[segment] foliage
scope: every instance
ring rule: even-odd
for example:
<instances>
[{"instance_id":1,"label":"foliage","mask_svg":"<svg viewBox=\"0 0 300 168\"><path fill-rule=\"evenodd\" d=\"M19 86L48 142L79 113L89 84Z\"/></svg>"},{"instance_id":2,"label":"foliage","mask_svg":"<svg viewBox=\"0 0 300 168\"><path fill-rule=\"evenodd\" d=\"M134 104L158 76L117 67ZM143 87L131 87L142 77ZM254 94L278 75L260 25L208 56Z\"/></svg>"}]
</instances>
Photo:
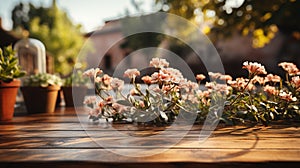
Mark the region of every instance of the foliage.
<instances>
[{"instance_id":1,"label":"foliage","mask_svg":"<svg viewBox=\"0 0 300 168\"><path fill-rule=\"evenodd\" d=\"M24 86L35 86L46 87L50 86L55 85L61 86L62 85L62 81L60 77L59 76L47 73L38 73L40 74L30 75L30 76L25 78L24 81Z\"/></svg>"},{"instance_id":2,"label":"foliage","mask_svg":"<svg viewBox=\"0 0 300 168\"><path fill-rule=\"evenodd\" d=\"M262 47L270 41L278 30L287 34L297 34L299 38L300 25L296 18L300 16L300 1L294 0L236 0L237 1L231 0L187 0L183 1L177 0L156 0L157 4L162 4L162 9L169 8L168 12L181 16L192 21L207 26L203 26L203 32L216 34L218 39L228 36L238 31L243 35L247 35L249 34L253 36L253 45L256 47Z\"/></svg>"},{"instance_id":3,"label":"foliage","mask_svg":"<svg viewBox=\"0 0 300 168\"><path fill-rule=\"evenodd\" d=\"M13 79L18 78L19 78L25 75L25 71L22 71L20 66L18 64L18 60L15 56L14 51L12 48L12 46L7 46L9 47L4 47L3 51L0 47L0 81L7 82L11 82Z\"/></svg>"},{"instance_id":4,"label":"foliage","mask_svg":"<svg viewBox=\"0 0 300 168\"><path fill-rule=\"evenodd\" d=\"M82 26L78 25L74 25L66 13L57 7L55 1L50 8L36 7L31 4L28 5L20 4L15 7L12 13L12 17L14 25L14 30L16 31L21 28L29 31L30 37L38 39L42 41L45 45L48 52L54 57L55 72L65 75L69 74L72 70L75 64L75 60L83 44L84 39L80 30Z\"/></svg>"},{"instance_id":5,"label":"foliage","mask_svg":"<svg viewBox=\"0 0 300 168\"><path fill-rule=\"evenodd\" d=\"M294 64L286 62L279 64L287 73L286 86L283 81L279 76L267 73L264 67L260 63L246 62L243 64L243 68L248 70L249 74L248 78L237 78L233 80L231 76L219 73L209 72L211 82L206 82L205 89L199 89L202 81L207 77L201 73L196 76L198 83L186 80L179 70L168 67L169 63L164 59L155 58L150 62L150 66L153 66L159 70L150 76L144 76L141 78L145 85L138 84L135 82L140 73L137 69L129 69L124 72L124 77L130 78L132 85L128 86L132 88L128 94L124 94L124 81L109 76L105 74L99 68L87 70L84 75L93 78L95 87L95 91L98 97L91 97L85 101L86 105L92 108L90 112L90 118L94 120L111 118L115 121L119 121L128 120L136 122L160 124L172 122L176 120L180 114L184 114L197 115L196 122L203 122L212 111L213 116L209 116L211 120L221 120L229 124L243 123L247 122L256 123L261 123L265 125L274 120L291 119L299 119L300 113L299 104L300 106L300 71ZM223 111L223 115L218 115L221 110Z\"/></svg>"},{"instance_id":6,"label":"foliage","mask_svg":"<svg viewBox=\"0 0 300 168\"><path fill-rule=\"evenodd\" d=\"M88 80L89 80L88 78L83 76L83 72L80 70L75 70L69 77L65 78L63 83L65 83L62 85L70 87L71 86L82 86L87 85Z\"/></svg>"}]
</instances>

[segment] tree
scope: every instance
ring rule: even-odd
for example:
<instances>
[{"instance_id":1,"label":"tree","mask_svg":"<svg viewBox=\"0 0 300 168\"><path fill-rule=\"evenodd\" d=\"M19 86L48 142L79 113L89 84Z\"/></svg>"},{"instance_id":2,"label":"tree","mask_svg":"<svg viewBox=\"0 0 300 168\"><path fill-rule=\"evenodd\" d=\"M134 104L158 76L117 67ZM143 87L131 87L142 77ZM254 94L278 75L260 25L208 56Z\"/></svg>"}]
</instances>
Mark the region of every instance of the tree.
<instances>
[{"instance_id":1,"label":"tree","mask_svg":"<svg viewBox=\"0 0 300 168\"><path fill-rule=\"evenodd\" d=\"M218 39L230 36L234 32L238 32L243 35L253 35L253 45L256 47L262 47L270 41L275 35L275 33L279 31L285 34L296 36L299 40L300 36L300 23L296 18L300 18L300 1L294 0L216 0L186 0L182 1L178 0L156 0L156 4L161 4L163 10L167 5L168 12L181 16L192 21L209 24L209 27L205 27L204 32L216 35Z\"/></svg>"},{"instance_id":2,"label":"tree","mask_svg":"<svg viewBox=\"0 0 300 168\"><path fill-rule=\"evenodd\" d=\"M13 26L14 30L16 31L21 28L29 31L30 37L38 39L42 41L45 45L47 50L54 58L55 67L55 71L60 74L65 75L69 74L72 70L74 66L76 57L80 50L83 44L84 39L80 31L81 27L80 25L74 25L66 13L58 8L55 0L54 0L52 6L48 8L40 7L36 7L31 4L28 5L20 4L15 7L12 12Z\"/></svg>"}]
</instances>

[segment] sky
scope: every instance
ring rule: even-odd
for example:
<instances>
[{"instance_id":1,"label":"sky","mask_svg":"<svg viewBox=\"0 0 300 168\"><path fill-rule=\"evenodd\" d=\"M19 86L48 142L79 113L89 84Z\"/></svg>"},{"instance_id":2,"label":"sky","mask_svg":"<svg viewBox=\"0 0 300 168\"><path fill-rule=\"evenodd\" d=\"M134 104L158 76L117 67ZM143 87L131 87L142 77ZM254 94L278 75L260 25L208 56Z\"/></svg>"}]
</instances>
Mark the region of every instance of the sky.
<instances>
[{"instance_id":1,"label":"sky","mask_svg":"<svg viewBox=\"0 0 300 168\"><path fill-rule=\"evenodd\" d=\"M131 5L131 0L57 0L57 4L59 8L67 12L69 16L73 21L73 23L83 25L83 31L88 32L96 29L103 25L105 20L107 20L121 17L125 15L125 10L128 9L131 14L136 14L132 4ZM11 12L15 5L21 2L30 2L37 6L41 6L48 7L52 5L52 0L0 0L0 16L2 19L2 27L7 30L11 30L12 27ZM142 8L145 12L152 12L156 9L153 9L152 5L154 2L154 0L147 0L143 1Z\"/></svg>"}]
</instances>

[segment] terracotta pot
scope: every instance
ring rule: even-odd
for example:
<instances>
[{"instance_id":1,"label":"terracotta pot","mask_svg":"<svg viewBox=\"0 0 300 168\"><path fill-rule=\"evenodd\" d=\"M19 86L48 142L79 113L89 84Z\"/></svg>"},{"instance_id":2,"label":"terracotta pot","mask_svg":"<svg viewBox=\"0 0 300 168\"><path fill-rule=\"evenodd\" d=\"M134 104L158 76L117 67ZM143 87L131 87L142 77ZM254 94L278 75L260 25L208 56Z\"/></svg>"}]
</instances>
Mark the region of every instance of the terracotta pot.
<instances>
[{"instance_id":1,"label":"terracotta pot","mask_svg":"<svg viewBox=\"0 0 300 168\"><path fill-rule=\"evenodd\" d=\"M79 106L83 106L83 102L87 92L87 87L85 86L75 86L71 87L62 87L63 94L66 105L66 107L72 107Z\"/></svg>"},{"instance_id":2,"label":"terracotta pot","mask_svg":"<svg viewBox=\"0 0 300 168\"><path fill-rule=\"evenodd\" d=\"M62 96L62 90L61 89L58 91L56 103L56 107L61 107L62 99L61 94Z\"/></svg>"},{"instance_id":3,"label":"terracotta pot","mask_svg":"<svg viewBox=\"0 0 300 168\"><path fill-rule=\"evenodd\" d=\"M55 108L58 92L60 90L60 86L37 87L26 86L25 87L21 87L22 95L23 93L24 100L26 107L28 113L53 113L55 110Z\"/></svg>"},{"instance_id":4,"label":"terracotta pot","mask_svg":"<svg viewBox=\"0 0 300 168\"><path fill-rule=\"evenodd\" d=\"M0 81L0 120L2 121L6 120L10 120L13 118L14 110L14 106L16 102L16 98L18 90L18 89L20 86L20 80L16 80L16 79L9 83L6 83L2 81Z\"/></svg>"}]
</instances>

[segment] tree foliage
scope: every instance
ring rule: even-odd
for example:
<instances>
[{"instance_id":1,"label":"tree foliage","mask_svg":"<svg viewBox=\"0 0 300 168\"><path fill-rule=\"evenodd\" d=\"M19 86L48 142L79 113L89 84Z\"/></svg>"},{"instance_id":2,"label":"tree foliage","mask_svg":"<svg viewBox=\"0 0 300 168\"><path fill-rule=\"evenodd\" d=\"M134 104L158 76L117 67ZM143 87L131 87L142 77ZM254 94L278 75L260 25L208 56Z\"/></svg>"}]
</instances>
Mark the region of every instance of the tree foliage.
<instances>
[{"instance_id":1,"label":"tree foliage","mask_svg":"<svg viewBox=\"0 0 300 168\"><path fill-rule=\"evenodd\" d=\"M272 39L277 31L280 31L289 35L300 36L300 23L296 18L300 18L300 1L294 0L216 0L183 0L185 1L177 0L156 0L156 3L162 5L162 9L167 9L168 12L178 15L195 22L208 24L208 27L204 27L204 33L214 33L219 38L230 36L234 32L238 32L243 35L253 35L253 45L257 47L262 47Z\"/></svg>"},{"instance_id":2,"label":"tree foliage","mask_svg":"<svg viewBox=\"0 0 300 168\"><path fill-rule=\"evenodd\" d=\"M75 59L83 44L84 39L80 31L81 27L80 25L74 25L66 13L58 8L54 0L53 5L48 8L40 7L36 7L31 4L25 5L21 3L14 8L12 12L13 26L14 30L16 31L21 28L29 31L30 37L35 38L41 40L45 44L47 52L54 56L55 71L61 74L65 75L71 72L75 63Z\"/></svg>"}]
</instances>

